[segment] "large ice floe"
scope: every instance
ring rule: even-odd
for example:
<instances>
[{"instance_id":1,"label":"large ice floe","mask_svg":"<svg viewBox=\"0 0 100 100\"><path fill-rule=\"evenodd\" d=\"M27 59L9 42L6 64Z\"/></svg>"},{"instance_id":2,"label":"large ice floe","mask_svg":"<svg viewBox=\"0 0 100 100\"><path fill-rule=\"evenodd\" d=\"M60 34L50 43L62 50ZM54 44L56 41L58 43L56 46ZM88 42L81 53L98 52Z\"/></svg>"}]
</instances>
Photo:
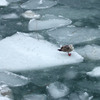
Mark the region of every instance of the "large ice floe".
<instances>
[{"instance_id":1,"label":"large ice floe","mask_svg":"<svg viewBox=\"0 0 100 100\"><path fill-rule=\"evenodd\" d=\"M70 52L72 53L72 56L69 57L66 52L60 52L57 50L59 47L45 40L41 40L30 37L29 34L22 33L18 32L18 33L12 36L6 38L0 41L0 69L10 70L13 71L23 70L38 69L50 67L62 65L72 64L74 63L78 63L83 61L83 57L79 55L79 54L74 51Z\"/></svg>"},{"instance_id":2,"label":"large ice floe","mask_svg":"<svg viewBox=\"0 0 100 100\"><path fill-rule=\"evenodd\" d=\"M33 19L29 21L28 29L31 31L35 31L40 30L54 28L59 27L71 24L72 21L69 19L63 19L57 18L59 19L55 19L41 20L37 20Z\"/></svg>"},{"instance_id":3,"label":"large ice floe","mask_svg":"<svg viewBox=\"0 0 100 100\"><path fill-rule=\"evenodd\" d=\"M77 52L84 57L88 59L95 60L100 60L100 46L96 45L86 45L85 47L81 47L76 49Z\"/></svg>"},{"instance_id":4,"label":"large ice floe","mask_svg":"<svg viewBox=\"0 0 100 100\"><path fill-rule=\"evenodd\" d=\"M69 91L69 88L65 85L59 82L53 82L55 83L51 83L48 87L47 85L47 89L51 97L55 98L55 99L63 97L67 95L68 95Z\"/></svg>"},{"instance_id":5,"label":"large ice floe","mask_svg":"<svg viewBox=\"0 0 100 100\"><path fill-rule=\"evenodd\" d=\"M9 3L5 0L0 0L0 6L8 6Z\"/></svg>"},{"instance_id":6,"label":"large ice floe","mask_svg":"<svg viewBox=\"0 0 100 100\"><path fill-rule=\"evenodd\" d=\"M50 36L56 40L58 44L62 45L69 44L76 44L85 42L92 41L96 39L100 38L100 30L98 29L87 28L83 28L69 27L63 27L65 28L61 28L53 30L47 32L49 35Z\"/></svg>"},{"instance_id":7,"label":"large ice floe","mask_svg":"<svg viewBox=\"0 0 100 100\"><path fill-rule=\"evenodd\" d=\"M1 71L0 74L0 83L3 83L8 85L9 86L15 87L16 86L21 86L27 84L29 81L29 79L23 76L15 74L11 72L5 71Z\"/></svg>"},{"instance_id":8,"label":"large ice floe","mask_svg":"<svg viewBox=\"0 0 100 100\"><path fill-rule=\"evenodd\" d=\"M95 67L92 71L85 73L88 75L92 77L100 77L100 66Z\"/></svg>"},{"instance_id":9,"label":"large ice floe","mask_svg":"<svg viewBox=\"0 0 100 100\"><path fill-rule=\"evenodd\" d=\"M57 2L56 1L48 0L30 0L26 2L21 5L22 8L25 9L42 9L49 8L57 4Z\"/></svg>"}]
</instances>

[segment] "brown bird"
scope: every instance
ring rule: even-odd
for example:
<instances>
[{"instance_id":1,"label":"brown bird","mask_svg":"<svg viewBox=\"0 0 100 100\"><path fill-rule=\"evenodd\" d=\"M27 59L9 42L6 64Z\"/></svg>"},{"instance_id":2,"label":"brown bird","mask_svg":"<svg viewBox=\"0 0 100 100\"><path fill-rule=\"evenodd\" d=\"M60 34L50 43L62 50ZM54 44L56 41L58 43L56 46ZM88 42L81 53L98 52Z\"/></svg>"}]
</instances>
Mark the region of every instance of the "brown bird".
<instances>
[{"instance_id":1,"label":"brown bird","mask_svg":"<svg viewBox=\"0 0 100 100\"><path fill-rule=\"evenodd\" d=\"M68 55L71 56L71 52L70 54L69 52L73 51L74 48L72 44L63 46L59 49L58 48L59 51L68 52Z\"/></svg>"}]
</instances>

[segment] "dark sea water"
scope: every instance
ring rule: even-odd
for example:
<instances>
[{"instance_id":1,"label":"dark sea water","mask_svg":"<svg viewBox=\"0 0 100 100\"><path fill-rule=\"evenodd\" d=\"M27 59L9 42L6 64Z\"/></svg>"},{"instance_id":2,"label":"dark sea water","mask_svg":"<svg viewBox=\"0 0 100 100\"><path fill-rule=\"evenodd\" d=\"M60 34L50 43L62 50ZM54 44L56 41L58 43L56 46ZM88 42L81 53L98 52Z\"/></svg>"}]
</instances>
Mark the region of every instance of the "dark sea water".
<instances>
[{"instance_id":1,"label":"dark sea water","mask_svg":"<svg viewBox=\"0 0 100 100\"><path fill-rule=\"evenodd\" d=\"M86 72L90 71L97 66L100 66L100 60L96 60L84 59L84 61L80 63L68 65L60 66L38 70L33 70L29 69L28 71L14 72L15 73L19 75L22 75L27 77L30 78L30 82L24 86L14 87L9 87L12 89L14 97L14 100L23 100L24 95L31 94L44 94L47 96L47 100L89 100L91 99L79 99L73 96L73 99L70 99L71 94L73 93L78 95L81 91L82 93L86 92L90 95L88 96L93 96L93 98L92 100L100 100L100 78L92 78L90 77L85 74ZM85 28L100 29L100 0L58 0L57 3L58 1L57 5L54 6L49 8L36 10L36 9L32 11L34 11L42 16L46 14L49 14L57 16L63 16L63 18L68 18L73 21L72 22L71 26L72 25L79 28ZM28 29L28 25L29 19L23 18L21 15L22 13L26 11L26 10L21 8L20 5L28 0L20 0L17 2L12 2L6 7L0 7L0 35L1 39L3 39L9 36L11 36L17 32L23 32L30 33L30 31ZM56 81L59 82L60 82L67 86L70 90L69 94L64 97L56 99L52 98L49 94L46 88L48 85ZM94 41L90 41L73 45L76 47L80 47L91 44L95 44L100 46L100 39L95 39ZM57 44L56 40L51 38L48 34L45 33L49 30L47 30L38 31L38 33L42 35L46 40L54 43ZM2 16L10 13L16 13L18 16L18 18L12 19L14 18L8 19L6 19L2 18ZM72 77L71 78L69 74L66 73L70 72L74 73ZM34 99L26 99L29 100L36 100ZM48 16L47 19L49 19ZM100 57L100 54L98 54L99 55Z\"/></svg>"}]
</instances>

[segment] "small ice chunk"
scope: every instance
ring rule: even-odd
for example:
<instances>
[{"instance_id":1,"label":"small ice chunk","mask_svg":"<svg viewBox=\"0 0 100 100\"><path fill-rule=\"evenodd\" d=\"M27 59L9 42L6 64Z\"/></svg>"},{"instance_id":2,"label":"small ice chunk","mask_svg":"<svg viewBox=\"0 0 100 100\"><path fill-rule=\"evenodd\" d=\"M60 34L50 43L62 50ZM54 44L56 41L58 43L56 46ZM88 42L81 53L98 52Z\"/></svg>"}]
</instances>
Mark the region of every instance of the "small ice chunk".
<instances>
[{"instance_id":1,"label":"small ice chunk","mask_svg":"<svg viewBox=\"0 0 100 100\"><path fill-rule=\"evenodd\" d=\"M34 11L28 10L23 13L22 14L22 15L24 18L33 19L31 18L36 19L40 19L40 15L33 12Z\"/></svg>"},{"instance_id":2,"label":"small ice chunk","mask_svg":"<svg viewBox=\"0 0 100 100\"><path fill-rule=\"evenodd\" d=\"M15 19L19 18L17 14L15 13L9 13L11 14L6 14L1 16L2 19Z\"/></svg>"},{"instance_id":3,"label":"small ice chunk","mask_svg":"<svg viewBox=\"0 0 100 100\"><path fill-rule=\"evenodd\" d=\"M28 34L23 33L19 32L18 33L14 35L1 40L0 43L0 66L1 64L0 71L2 68L2 70L6 69L5 70L15 71L35 69L42 69L44 68L57 66L62 65L66 65L76 63L82 62L83 61L83 57L79 55L79 54L74 51L71 52L72 55L69 57L67 53L63 52L59 52L58 49L59 47L47 41L42 39L42 40L38 38L38 39L32 37Z\"/></svg>"},{"instance_id":4,"label":"small ice chunk","mask_svg":"<svg viewBox=\"0 0 100 100\"><path fill-rule=\"evenodd\" d=\"M100 30L99 29L85 28L70 27L68 26L69 27L64 27L50 31L46 32L50 35L49 36L56 40L58 44L63 44L61 45L70 44L76 44L85 42L92 41L96 39L100 38Z\"/></svg>"},{"instance_id":5,"label":"small ice chunk","mask_svg":"<svg viewBox=\"0 0 100 100\"><path fill-rule=\"evenodd\" d=\"M24 100L46 100L46 95L44 94L28 94L30 95L26 95L22 98L24 98Z\"/></svg>"},{"instance_id":6,"label":"small ice chunk","mask_svg":"<svg viewBox=\"0 0 100 100\"><path fill-rule=\"evenodd\" d=\"M28 29L31 31L38 30L48 29L53 28L59 27L71 24L72 21L69 19L55 19L41 20L35 20L33 19L29 21Z\"/></svg>"},{"instance_id":7,"label":"small ice chunk","mask_svg":"<svg viewBox=\"0 0 100 100\"><path fill-rule=\"evenodd\" d=\"M13 96L12 91L7 85L3 84L1 85L0 86L0 95L4 97L6 97L12 99L13 99ZM0 98L0 100L1 100L1 99Z\"/></svg>"},{"instance_id":8,"label":"small ice chunk","mask_svg":"<svg viewBox=\"0 0 100 100\"><path fill-rule=\"evenodd\" d=\"M53 83L52 83L48 86L46 87L49 93L52 97L56 99L59 98L63 97L67 95L68 95L69 91L69 88L63 84L59 82L55 82Z\"/></svg>"},{"instance_id":9,"label":"small ice chunk","mask_svg":"<svg viewBox=\"0 0 100 100\"><path fill-rule=\"evenodd\" d=\"M57 1L47 0L30 0L26 2L21 5L22 8L25 9L44 9L49 8L57 4Z\"/></svg>"},{"instance_id":10,"label":"small ice chunk","mask_svg":"<svg viewBox=\"0 0 100 100\"><path fill-rule=\"evenodd\" d=\"M8 6L9 3L5 0L0 0L0 6Z\"/></svg>"},{"instance_id":11,"label":"small ice chunk","mask_svg":"<svg viewBox=\"0 0 100 100\"><path fill-rule=\"evenodd\" d=\"M100 66L97 67L95 67L92 71L85 73L88 75L92 77L100 77Z\"/></svg>"},{"instance_id":12,"label":"small ice chunk","mask_svg":"<svg viewBox=\"0 0 100 100\"><path fill-rule=\"evenodd\" d=\"M92 96L89 97L89 94L86 92L82 93L80 93L79 96L80 100L90 100L94 97Z\"/></svg>"},{"instance_id":13,"label":"small ice chunk","mask_svg":"<svg viewBox=\"0 0 100 100\"><path fill-rule=\"evenodd\" d=\"M94 97L92 96L88 96L90 95L86 92L82 93L84 92L80 92L79 94L75 93L70 94L69 99L70 100L90 100Z\"/></svg>"},{"instance_id":14,"label":"small ice chunk","mask_svg":"<svg viewBox=\"0 0 100 100\"><path fill-rule=\"evenodd\" d=\"M4 71L0 72L0 83L3 83L8 85L9 86L13 86L11 87L17 86L21 86L27 84L29 80L27 80L29 79L25 77L20 75L15 74L11 72L6 71L2 72Z\"/></svg>"},{"instance_id":15,"label":"small ice chunk","mask_svg":"<svg viewBox=\"0 0 100 100\"><path fill-rule=\"evenodd\" d=\"M100 60L100 46L96 45L86 45L85 47L81 48L74 49L79 53L79 54L86 58L93 60Z\"/></svg>"}]
</instances>

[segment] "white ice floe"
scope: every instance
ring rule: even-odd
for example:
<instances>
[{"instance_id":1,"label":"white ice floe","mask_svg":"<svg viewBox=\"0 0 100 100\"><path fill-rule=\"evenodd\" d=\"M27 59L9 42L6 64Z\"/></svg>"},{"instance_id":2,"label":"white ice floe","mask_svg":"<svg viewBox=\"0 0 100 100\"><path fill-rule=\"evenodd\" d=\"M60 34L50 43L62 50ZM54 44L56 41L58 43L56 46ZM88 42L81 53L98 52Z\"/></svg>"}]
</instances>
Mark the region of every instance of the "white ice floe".
<instances>
[{"instance_id":1,"label":"white ice floe","mask_svg":"<svg viewBox=\"0 0 100 100\"><path fill-rule=\"evenodd\" d=\"M59 27L71 24L72 21L69 19L55 19L41 20L35 20L33 19L29 21L28 29L31 31L40 30L54 28Z\"/></svg>"},{"instance_id":2,"label":"white ice floe","mask_svg":"<svg viewBox=\"0 0 100 100\"><path fill-rule=\"evenodd\" d=\"M46 95L44 94L28 94L30 95L25 95L23 100L46 100Z\"/></svg>"},{"instance_id":3,"label":"white ice floe","mask_svg":"<svg viewBox=\"0 0 100 100\"><path fill-rule=\"evenodd\" d=\"M59 47L45 40L41 40L30 37L28 34L20 33L20 32L10 37L8 37L0 41L0 69L12 70L13 71L23 70L38 69L50 67L62 65L72 64L74 63L78 63L83 61L83 57L79 55L79 54L74 51L70 52L72 53L72 56L69 57L67 53L63 52L59 52L58 49Z\"/></svg>"},{"instance_id":4,"label":"white ice floe","mask_svg":"<svg viewBox=\"0 0 100 100\"><path fill-rule=\"evenodd\" d=\"M24 18L33 19L31 18L36 19L40 19L41 16L38 14L37 14L34 12L30 10L28 10L23 13L22 14L22 15Z\"/></svg>"},{"instance_id":5,"label":"white ice floe","mask_svg":"<svg viewBox=\"0 0 100 100\"><path fill-rule=\"evenodd\" d=\"M11 14L6 14L1 16L2 19L15 19L19 18L17 14L15 13L9 13Z\"/></svg>"},{"instance_id":6,"label":"white ice floe","mask_svg":"<svg viewBox=\"0 0 100 100\"><path fill-rule=\"evenodd\" d=\"M21 86L27 84L29 81L29 79L23 76L19 75L6 71L2 71L1 73L0 71L0 83L3 83L8 85L9 86L13 86L11 87L17 86ZM12 66L13 66L13 65L12 64Z\"/></svg>"},{"instance_id":7,"label":"white ice floe","mask_svg":"<svg viewBox=\"0 0 100 100\"><path fill-rule=\"evenodd\" d=\"M95 60L100 60L100 46L96 45L85 45L87 46L75 49L79 54L88 59Z\"/></svg>"},{"instance_id":8,"label":"white ice floe","mask_svg":"<svg viewBox=\"0 0 100 100\"><path fill-rule=\"evenodd\" d=\"M47 0L30 0L26 2L21 5L22 8L25 9L44 9L49 8L57 4L57 1Z\"/></svg>"},{"instance_id":9,"label":"white ice floe","mask_svg":"<svg viewBox=\"0 0 100 100\"><path fill-rule=\"evenodd\" d=\"M5 0L0 0L0 6L8 6L9 3Z\"/></svg>"},{"instance_id":10,"label":"white ice floe","mask_svg":"<svg viewBox=\"0 0 100 100\"><path fill-rule=\"evenodd\" d=\"M3 84L1 85L0 86L0 96L5 98L5 97L9 99L7 100L13 99L13 95L12 91L7 85ZM0 99L1 100L1 97Z\"/></svg>"},{"instance_id":11,"label":"white ice floe","mask_svg":"<svg viewBox=\"0 0 100 100\"><path fill-rule=\"evenodd\" d=\"M50 95L51 96L56 99L59 98L63 97L67 95L68 95L69 91L69 88L63 84L59 82L55 82L53 83L52 83L48 86L46 87Z\"/></svg>"},{"instance_id":12,"label":"white ice floe","mask_svg":"<svg viewBox=\"0 0 100 100\"><path fill-rule=\"evenodd\" d=\"M49 35L50 36L56 40L58 44L62 45L69 44L76 44L85 42L92 41L96 39L100 38L100 30L98 29L87 28L83 28L69 27L63 27L65 28L61 28L53 30L47 32Z\"/></svg>"},{"instance_id":13,"label":"white ice floe","mask_svg":"<svg viewBox=\"0 0 100 100\"><path fill-rule=\"evenodd\" d=\"M95 67L92 71L85 73L88 75L92 77L100 77L100 66L97 67Z\"/></svg>"},{"instance_id":14,"label":"white ice floe","mask_svg":"<svg viewBox=\"0 0 100 100\"><path fill-rule=\"evenodd\" d=\"M11 99L6 97L0 96L0 100L13 100Z\"/></svg>"}]
</instances>

